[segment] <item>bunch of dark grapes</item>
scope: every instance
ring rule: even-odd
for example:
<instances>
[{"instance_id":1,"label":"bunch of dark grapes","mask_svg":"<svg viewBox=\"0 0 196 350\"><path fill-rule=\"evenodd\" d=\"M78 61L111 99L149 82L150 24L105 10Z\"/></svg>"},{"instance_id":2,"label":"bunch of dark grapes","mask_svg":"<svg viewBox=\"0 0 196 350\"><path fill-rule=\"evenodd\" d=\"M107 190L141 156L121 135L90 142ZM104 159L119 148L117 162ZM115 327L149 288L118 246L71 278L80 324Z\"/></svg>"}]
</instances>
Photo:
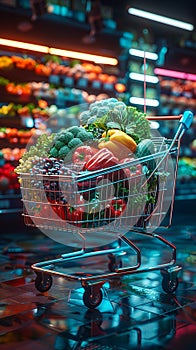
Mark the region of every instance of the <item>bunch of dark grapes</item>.
<instances>
[{"instance_id":1,"label":"bunch of dark grapes","mask_svg":"<svg viewBox=\"0 0 196 350\"><path fill-rule=\"evenodd\" d=\"M60 202L64 201L64 199L61 190L60 191L59 179L55 180L55 176L63 175L65 171L63 163L63 160L59 160L55 158L36 158L33 162L33 166L30 170L31 180L31 184L38 189L40 188L44 188L46 196L49 201L56 201ZM34 176L37 175L42 175L39 180L39 176ZM48 177L51 176L51 178ZM47 175L46 177L44 176Z\"/></svg>"},{"instance_id":2,"label":"bunch of dark grapes","mask_svg":"<svg viewBox=\"0 0 196 350\"><path fill-rule=\"evenodd\" d=\"M63 197L62 192L61 192L59 187L59 183L58 181L44 180L43 179L43 183L46 196L48 200L52 202L55 201L59 201L57 202L63 201Z\"/></svg>"}]
</instances>

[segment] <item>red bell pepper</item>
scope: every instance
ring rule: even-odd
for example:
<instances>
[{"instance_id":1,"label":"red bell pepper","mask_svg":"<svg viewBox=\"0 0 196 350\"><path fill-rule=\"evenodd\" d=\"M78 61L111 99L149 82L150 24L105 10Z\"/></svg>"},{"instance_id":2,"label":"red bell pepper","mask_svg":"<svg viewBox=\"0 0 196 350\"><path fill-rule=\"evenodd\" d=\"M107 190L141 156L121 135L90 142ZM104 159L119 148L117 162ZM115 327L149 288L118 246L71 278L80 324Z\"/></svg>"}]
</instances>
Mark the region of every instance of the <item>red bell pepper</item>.
<instances>
[{"instance_id":1,"label":"red bell pepper","mask_svg":"<svg viewBox=\"0 0 196 350\"><path fill-rule=\"evenodd\" d=\"M119 160L118 158L114 156L112 152L106 148L103 148L92 157L84 166L83 170L85 170L94 171L111 167L119 164ZM124 179L126 180L126 174L123 168L118 170L113 171L115 172L109 172L108 174L104 175L104 178L108 178L111 182L115 182L120 181Z\"/></svg>"},{"instance_id":2,"label":"red bell pepper","mask_svg":"<svg viewBox=\"0 0 196 350\"><path fill-rule=\"evenodd\" d=\"M75 202L76 206L75 209L77 210L79 209L83 211L84 211L85 204L83 196L79 194L77 194L75 200L76 204Z\"/></svg>"},{"instance_id":3,"label":"red bell pepper","mask_svg":"<svg viewBox=\"0 0 196 350\"><path fill-rule=\"evenodd\" d=\"M63 220L67 219L66 218L66 208L65 204L58 202L60 201L51 200L49 201L52 209L57 215L57 216Z\"/></svg>"},{"instance_id":4,"label":"red bell pepper","mask_svg":"<svg viewBox=\"0 0 196 350\"><path fill-rule=\"evenodd\" d=\"M118 217L119 216L122 214L126 207L126 203L124 199L113 199L111 203L111 207L113 214L114 212L114 217Z\"/></svg>"},{"instance_id":5,"label":"red bell pepper","mask_svg":"<svg viewBox=\"0 0 196 350\"><path fill-rule=\"evenodd\" d=\"M69 222L69 223L79 227L83 226L82 225L82 221L84 218L84 211L80 208L76 209L72 207L68 207L67 212L67 219Z\"/></svg>"},{"instance_id":6,"label":"red bell pepper","mask_svg":"<svg viewBox=\"0 0 196 350\"><path fill-rule=\"evenodd\" d=\"M133 180L137 183L140 179L140 176L142 172L142 165L140 164L138 164L134 166L129 166L126 168L124 170L128 179L135 179ZM125 158L120 161L121 164L128 163L133 160L135 159L133 158Z\"/></svg>"},{"instance_id":7,"label":"red bell pepper","mask_svg":"<svg viewBox=\"0 0 196 350\"><path fill-rule=\"evenodd\" d=\"M99 151L84 165L83 170L94 171L112 167L119 164L119 159L113 155L111 151L106 148L104 148ZM112 171L107 173L102 176L102 179L107 179L114 184L115 190L115 196L117 197L121 196L119 192L119 188L124 188L128 191L129 189L129 185L126 173L123 168L118 170ZM79 191L81 191L85 199L92 199L91 193L93 195L96 190L96 186L101 177L95 177L87 181L78 182ZM89 194L88 190L89 188Z\"/></svg>"},{"instance_id":8,"label":"red bell pepper","mask_svg":"<svg viewBox=\"0 0 196 350\"><path fill-rule=\"evenodd\" d=\"M34 211L33 215L36 217L43 218L44 220L50 217L50 204L48 203L49 204L45 204L34 207L36 208L32 211Z\"/></svg>"},{"instance_id":9,"label":"red bell pepper","mask_svg":"<svg viewBox=\"0 0 196 350\"><path fill-rule=\"evenodd\" d=\"M123 213L126 208L126 201L124 199L116 198L117 199L113 199L110 204L106 205L108 206L104 209L104 217L111 220L118 217ZM109 221L110 223L110 220Z\"/></svg>"},{"instance_id":10,"label":"red bell pepper","mask_svg":"<svg viewBox=\"0 0 196 350\"><path fill-rule=\"evenodd\" d=\"M84 166L83 170L95 171L98 170L109 167L113 166L119 163L119 159L113 155L113 153L106 148L103 148L94 155Z\"/></svg>"},{"instance_id":11,"label":"red bell pepper","mask_svg":"<svg viewBox=\"0 0 196 350\"><path fill-rule=\"evenodd\" d=\"M121 160L120 159L120 164L122 164L130 162L132 160L134 160L134 158L125 158ZM128 167L124 169L125 172L128 179L130 178L131 174L131 172L130 167Z\"/></svg>"},{"instance_id":12,"label":"red bell pepper","mask_svg":"<svg viewBox=\"0 0 196 350\"><path fill-rule=\"evenodd\" d=\"M97 182L97 178L95 176L94 178L84 181L79 181L77 182L78 190L82 195L84 200L89 201L93 198L95 197L96 187Z\"/></svg>"},{"instance_id":13,"label":"red bell pepper","mask_svg":"<svg viewBox=\"0 0 196 350\"><path fill-rule=\"evenodd\" d=\"M98 152L98 150L90 146L84 145L79 147L74 151L74 152L72 156L73 163L76 164L82 164L88 162L92 157L93 156Z\"/></svg>"},{"instance_id":14,"label":"red bell pepper","mask_svg":"<svg viewBox=\"0 0 196 350\"><path fill-rule=\"evenodd\" d=\"M118 159L114 156L112 152L105 148L106 149L102 149L92 156L90 160L84 164L83 169L84 171L89 170L87 171L92 171L101 170L101 169L110 167L115 165L118 164ZM100 179L100 177L94 177L86 181L78 181L78 189L82 194L85 200L91 201L90 200L95 197L96 188L97 184ZM106 174L103 178L107 178L111 180L112 173L108 173L110 174Z\"/></svg>"}]
</instances>

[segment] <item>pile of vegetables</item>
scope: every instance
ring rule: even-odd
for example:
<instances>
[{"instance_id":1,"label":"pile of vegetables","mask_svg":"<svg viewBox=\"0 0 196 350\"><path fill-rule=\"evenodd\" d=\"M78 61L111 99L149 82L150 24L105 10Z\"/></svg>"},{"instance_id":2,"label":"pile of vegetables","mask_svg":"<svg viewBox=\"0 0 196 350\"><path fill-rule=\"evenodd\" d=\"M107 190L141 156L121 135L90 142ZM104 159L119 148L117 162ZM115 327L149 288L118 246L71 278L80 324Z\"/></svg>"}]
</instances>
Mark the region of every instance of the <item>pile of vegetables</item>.
<instances>
[{"instance_id":1,"label":"pile of vegetables","mask_svg":"<svg viewBox=\"0 0 196 350\"><path fill-rule=\"evenodd\" d=\"M41 135L38 140L36 146L31 146L21 159L19 165L16 169L17 173L21 174L26 172L32 175L40 173L46 175L65 175L69 174L70 163L83 174L92 174L89 179L83 181L79 179L77 183L78 191L78 199L76 204L71 206L69 197L71 190L67 188L67 195L61 192L58 180L52 180L48 179L44 183L44 188L46 192L48 201L50 201L53 209L62 219L67 221L76 226L89 227L104 225L120 216L126 208L128 201L130 189L134 195L131 205L138 205L138 202L146 203L147 212L149 204L155 204L156 200L156 189L158 178L156 174L153 175L151 181L147 183L149 187L149 192L141 195L139 180L142 175L148 176L156 166L152 159L147 162L133 166L122 167L122 169L106 173L102 176L101 180L108 180L114 183L114 192L113 197L109 204L103 208L101 201L100 194L97 190L97 185L100 180L100 176L96 176L96 171L114 166L121 163L130 162L131 159L143 157L143 156L153 154L155 151L153 143L151 139L150 125L144 114L132 106L128 106L114 98L110 98L100 101L96 101L90 105L88 111L82 112L80 116L80 126L74 126L51 135ZM38 182L34 181L32 186L39 186ZM88 200L88 211L86 204Z\"/></svg>"},{"instance_id":2,"label":"pile of vegetables","mask_svg":"<svg viewBox=\"0 0 196 350\"><path fill-rule=\"evenodd\" d=\"M137 110L137 108L132 106L127 106L123 103L114 98L110 98L104 100L95 102L90 105L89 110L81 113L80 117L81 125L87 130L92 132L96 138L101 137L102 133L111 129L115 129L120 130L128 135L134 139L137 144L142 140L150 137L150 126L148 121L143 113Z\"/></svg>"}]
</instances>

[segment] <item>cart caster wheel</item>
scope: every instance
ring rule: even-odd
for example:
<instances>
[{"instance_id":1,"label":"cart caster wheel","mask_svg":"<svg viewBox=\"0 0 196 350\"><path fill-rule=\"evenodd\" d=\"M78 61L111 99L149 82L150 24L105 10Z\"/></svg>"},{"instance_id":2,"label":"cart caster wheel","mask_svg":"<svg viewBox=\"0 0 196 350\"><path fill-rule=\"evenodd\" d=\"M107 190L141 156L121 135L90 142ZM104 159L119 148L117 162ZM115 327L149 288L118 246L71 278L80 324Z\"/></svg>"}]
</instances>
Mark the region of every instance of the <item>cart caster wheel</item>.
<instances>
[{"instance_id":1,"label":"cart caster wheel","mask_svg":"<svg viewBox=\"0 0 196 350\"><path fill-rule=\"evenodd\" d=\"M178 286L178 278L177 276L173 277L168 273L163 276L162 283L162 287L165 292L169 294L173 293L177 288Z\"/></svg>"},{"instance_id":2,"label":"cart caster wheel","mask_svg":"<svg viewBox=\"0 0 196 350\"><path fill-rule=\"evenodd\" d=\"M36 289L40 292L45 292L49 290L51 288L52 284L52 279L51 275L39 273L38 275L37 273L37 276L35 280L35 285Z\"/></svg>"},{"instance_id":3,"label":"cart caster wheel","mask_svg":"<svg viewBox=\"0 0 196 350\"><path fill-rule=\"evenodd\" d=\"M88 287L87 289L86 287L83 296L83 301L86 307L93 309L100 305L102 301L103 297L103 293L101 289L94 291L93 291L91 287Z\"/></svg>"},{"instance_id":4,"label":"cart caster wheel","mask_svg":"<svg viewBox=\"0 0 196 350\"><path fill-rule=\"evenodd\" d=\"M122 260L113 255L110 255L109 258L110 260L108 264L108 269L110 272L114 272L120 268L122 268Z\"/></svg>"}]
</instances>

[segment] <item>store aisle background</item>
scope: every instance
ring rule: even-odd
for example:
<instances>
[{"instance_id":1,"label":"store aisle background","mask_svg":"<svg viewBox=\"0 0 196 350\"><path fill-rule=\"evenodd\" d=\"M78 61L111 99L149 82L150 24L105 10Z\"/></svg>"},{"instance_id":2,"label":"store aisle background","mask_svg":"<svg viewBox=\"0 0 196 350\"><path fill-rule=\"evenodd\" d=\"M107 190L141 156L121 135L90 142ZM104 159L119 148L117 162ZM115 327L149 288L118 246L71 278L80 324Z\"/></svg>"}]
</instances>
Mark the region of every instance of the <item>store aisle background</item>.
<instances>
[{"instance_id":1,"label":"store aisle background","mask_svg":"<svg viewBox=\"0 0 196 350\"><path fill-rule=\"evenodd\" d=\"M179 350L195 350L196 336L196 224L195 215L196 199L193 191L187 195L177 189L172 226L168 229L158 229L159 232L177 246L177 262L183 268L179 276L179 287L174 295L167 295L162 291L160 273L155 271L139 275L125 276L119 286L114 281L110 287L106 285L106 292L103 303L95 310L88 310L82 303L83 289L79 286L58 278L54 278L54 284L48 292L41 294L34 287L35 274L31 271L31 264L38 261L44 261L58 257L63 253L70 252L72 247L67 247L49 239L36 228L31 228L24 225L21 212L0 215L0 342L2 350L13 348L17 350L49 349L61 350L100 349L126 350L130 349ZM18 13L15 17L13 10L9 8L8 12L0 11L0 27L1 35L11 39L26 41L39 37L41 44L62 46L62 37L67 49L83 50L87 47L83 40L89 29L88 25L84 26L73 24L61 17L57 23L54 16L47 15L42 19L34 23L29 22L29 12ZM106 30L97 36L96 41L90 47L92 53L119 56L119 32L111 33ZM155 264L166 254L156 242L150 243L146 240L138 240L144 249L144 259ZM50 26L50 35L46 35ZM71 40L77 36L77 41ZM63 35L58 36L59 30Z\"/></svg>"}]
</instances>

